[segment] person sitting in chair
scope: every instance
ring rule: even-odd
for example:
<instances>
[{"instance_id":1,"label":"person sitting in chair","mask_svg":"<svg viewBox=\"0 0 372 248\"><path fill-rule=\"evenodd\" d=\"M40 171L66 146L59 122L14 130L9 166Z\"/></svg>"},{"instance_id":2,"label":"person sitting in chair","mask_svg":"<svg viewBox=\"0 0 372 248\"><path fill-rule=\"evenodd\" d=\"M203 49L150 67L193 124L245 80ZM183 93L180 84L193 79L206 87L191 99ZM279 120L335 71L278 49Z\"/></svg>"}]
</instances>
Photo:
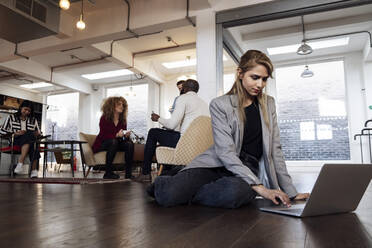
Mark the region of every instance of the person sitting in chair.
<instances>
[{"instance_id":1,"label":"person sitting in chair","mask_svg":"<svg viewBox=\"0 0 372 248\"><path fill-rule=\"evenodd\" d=\"M96 153L102 151L107 151L106 156L106 171L103 177L105 179L118 179L121 177L114 173L112 164L117 151L125 151L125 178L132 178L132 165L134 149L134 145L130 139L130 131L127 131L127 117L128 105L126 100L122 97L109 97L104 102L101 108L102 114L99 125L100 131L95 140L93 147L93 152Z\"/></svg>"},{"instance_id":2,"label":"person sitting in chair","mask_svg":"<svg viewBox=\"0 0 372 248\"><path fill-rule=\"evenodd\" d=\"M14 146L18 146L21 147L21 153L18 159L18 162L14 171L17 175L23 171L23 165L27 154L29 155L29 159L32 166L30 177L35 179L38 175L38 170L37 170L40 154L36 145L35 144L36 138L40 135L40 131L38 123L36 119L33 115L33 103L27 100L23 101L18 110L17 113L9 115L5 121L4 124L0 130L0 134L5 134L9 133L14 134Z\"/></svg>"},{"instance_id":3,"label":"person sitting in chair","mask_svg":"<svg viewBox=\"0 0 372 248\"><path fill-rule=\"evenodd\" d=\"M182 83L182 89L181 94L177 99L174 110L170 119L161 118L158 114L152 113L151 117L152 121L161 123L165 129L155 128L150 129L148 134L144 152L144 163L142 169L142 174L137 179L138 181L147 182L151 182L151 169L152 159L155 153L157 144L164 146L175 148L181 136L186 130L192 121L199 116L209 116L208 104L201 99L197 94L199 89L199 85L197 81L192 79L189 79ZM179 126L180 128L180 132L174 130Z\"/></svg>"}]
</instances>

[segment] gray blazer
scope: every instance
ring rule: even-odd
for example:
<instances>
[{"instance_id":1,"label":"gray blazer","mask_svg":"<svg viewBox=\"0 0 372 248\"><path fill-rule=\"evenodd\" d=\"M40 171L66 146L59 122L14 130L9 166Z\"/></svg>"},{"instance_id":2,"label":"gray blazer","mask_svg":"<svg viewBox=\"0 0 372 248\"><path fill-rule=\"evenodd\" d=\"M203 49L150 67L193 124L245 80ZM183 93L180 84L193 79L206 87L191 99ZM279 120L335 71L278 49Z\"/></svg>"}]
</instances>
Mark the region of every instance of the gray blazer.
<instances>
[{"instance_id":1,"label":"gray blazer","mask_svg":"<svg viewBox=\"0 0 372 248\"><path fill-rule=\"evenodd\" d=\"M224 167L250 184L258 184L262 183L267 187L274 189L281 189L291 197L295 196L297 192L288 173L281 148L279 131L277 121L275 102L271 96L268 96L267 106L267 110L269 114L269 128L265 125L261 107L260 110L262 126L263 146L263 155L260 161L260 174L259 178L246 166L244 166L239 158L243 140L244 124L239 118L238 107L238 100L236 95L224 95L214 99L210 104L210 110L212 121L212 125L214 140L214 145L193 160L185 169L196 168L207 168Z\"/></svg>"}]
</instances>

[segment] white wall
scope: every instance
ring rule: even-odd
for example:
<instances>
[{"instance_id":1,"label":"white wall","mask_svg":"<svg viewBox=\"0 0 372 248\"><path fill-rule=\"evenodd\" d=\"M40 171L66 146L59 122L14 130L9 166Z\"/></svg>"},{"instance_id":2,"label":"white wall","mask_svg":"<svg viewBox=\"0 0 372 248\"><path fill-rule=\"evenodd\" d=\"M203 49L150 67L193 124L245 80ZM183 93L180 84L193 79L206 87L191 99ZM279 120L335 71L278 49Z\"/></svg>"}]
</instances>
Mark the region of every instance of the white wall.
<instances>
[{"instance_id":1,"label":"white wall","mask_svg":"<svg viewBox=\"0 0 372 248\"><path fill-rule=\"evenodd\" d=\"M365 92L366 106L365 104L366 109L367 119L372 119L372 109L369 109L369 106L372 106L372 63L371 61L364 63L364 79L365 85L364 83L365 88ZM372 123L368 125L368 126L372 125Z\"/></svg>"},{"instance_id":2,"label":"white wall","mask_svg":"<svg viewBox=\"0 0 372 248\"><path fill-rule=\"evenodd\" d=\"M353 136L360 132L366 119L365 102L364 82L363 61L362 53L357 52L357 53L346 54L344 60L345 69L346 95L346 107L348 115L349 125L349 133L350 149L351 161L356 162L360 162L360 148L358 140L354 141Z\"/></svg>"},{"instance_id":3,"label":"white wall","mask_svg":"<svg viewBox=\"0 0 372 248\"><path fill-rule=\"evenodd\" d=\"M161 91L160 86L152 80L148 78L147 77L148 87L148 112L147 117L148 115L147 121L147 125L148 129L152 128L153 127L158 127L158 124L153 122L152 122L150 117L152 112L156 113L160 113L160 107Z\"/></svg>"},{"instance_id":4,"label":"white wall","mask_svg":"<svg viewBox=\"0 0 372 248\"><path fill-rule=\"evenodd\" d=\"M170 118L171 116L169 109L172 105L175 98L175 97L179 96L179 91L176 85L177 81L177 79L172 79L161 85L161 90L160 109L160 115L164 118Z\"/></svg>"},{"instance_id":5,"label":"white wall","mask_svg":"<svg viewBox=\"0 0 372 248\"><path fill-rule=\"evenodd\" d=\"M93 93L88 95L89 94L80 93L79 98L79 132L83 132L91 134L98 134L99 130L99 121L101 114L100 110L102 102L105 96L105 89L103 86L99 86L97 91L93 91Z\"/></svg>"},{"instance_id":6,"label":"white wall","mask_svg":"<svg viewBox=\"0 0 372 248\"><path fill-rule=\"evenodd\" d=\"M212 9L209 9L198 12L196 19L197 25L196 49L197 51L197 79L200 86L199 95L203 100L209 104L212 99L214 99L217 95L218 90L222 90L222 86L217 85L216 60L216 34L215 13Z\"/></svg>"}]
</instances>

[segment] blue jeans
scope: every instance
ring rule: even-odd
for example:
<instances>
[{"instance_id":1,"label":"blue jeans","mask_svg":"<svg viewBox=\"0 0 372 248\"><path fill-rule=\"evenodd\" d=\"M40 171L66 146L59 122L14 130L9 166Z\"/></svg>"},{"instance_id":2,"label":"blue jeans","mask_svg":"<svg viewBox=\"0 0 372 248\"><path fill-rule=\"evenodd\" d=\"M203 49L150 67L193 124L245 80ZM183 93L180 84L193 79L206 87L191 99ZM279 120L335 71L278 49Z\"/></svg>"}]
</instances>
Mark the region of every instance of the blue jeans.
<instances>
[{"instance_id":1,"label":"blue jeans","mask_svg":"<svg viewBox=\"0 0 372 248\"><path fill-rule=\"evenodd\" d=\"M172 130L168 130L157 128L151 128L149 131L146 142L144 153L144 162L142 170L142 174L146 175L151 173L151 169L152 159L155 154L156 149L158 142L160 146L165 146L175 148L180 138L180 133Z\"/></svg>"},{"instance_id":2,"label":"blue jeans","mask_svg":"<svg viewBox=\"0 0 372 248\"><path fill-rule=\"evenodd\" d=\"M160 176L155 179L154 184L156 201L162 206L169 207L181 204L194 203L212 207L233 208L237 208L254 200L257 194L249 185L248 183L234 175L224 167L220 167L218 168L194 168L181 171L173 176Z\"/></svg>"}]
</instances>

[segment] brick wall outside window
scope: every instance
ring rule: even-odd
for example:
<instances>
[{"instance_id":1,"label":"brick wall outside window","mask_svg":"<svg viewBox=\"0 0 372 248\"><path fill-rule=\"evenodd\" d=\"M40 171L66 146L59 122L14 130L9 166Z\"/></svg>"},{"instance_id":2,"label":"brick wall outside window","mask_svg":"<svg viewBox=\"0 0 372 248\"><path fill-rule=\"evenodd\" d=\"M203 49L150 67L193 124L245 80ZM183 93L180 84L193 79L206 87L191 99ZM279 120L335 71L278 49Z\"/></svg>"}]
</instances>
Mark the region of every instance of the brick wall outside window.
<instances>
[{"instance_id":1,"label":"brick wall outside window","mask_svg":"<svg viewBox=\"0 0 372 248\"><path fill-rule=\"evenodd\" d=\"M304 79L299 76L303 70L304 65L299 66L283 67L276 70L276 80L277 96L276 101L277 105L278 121L283 151L286 160L350 160L349 134L347 114L345 108L345 85L344 78L343 61L333 61L309 65L309 68L315 73L314 77Z\"/></svg>"}]
</instances>

